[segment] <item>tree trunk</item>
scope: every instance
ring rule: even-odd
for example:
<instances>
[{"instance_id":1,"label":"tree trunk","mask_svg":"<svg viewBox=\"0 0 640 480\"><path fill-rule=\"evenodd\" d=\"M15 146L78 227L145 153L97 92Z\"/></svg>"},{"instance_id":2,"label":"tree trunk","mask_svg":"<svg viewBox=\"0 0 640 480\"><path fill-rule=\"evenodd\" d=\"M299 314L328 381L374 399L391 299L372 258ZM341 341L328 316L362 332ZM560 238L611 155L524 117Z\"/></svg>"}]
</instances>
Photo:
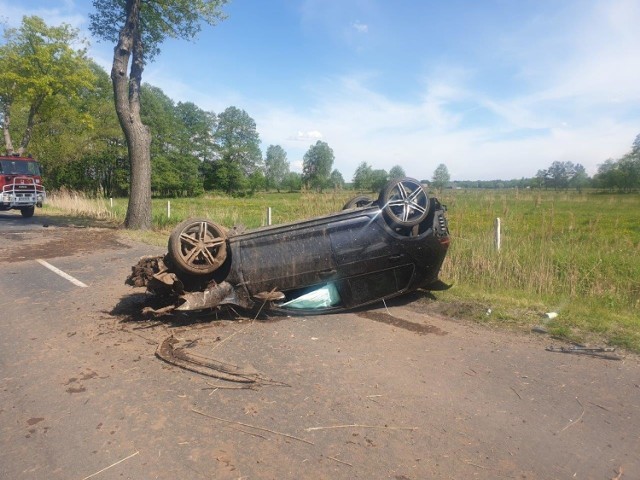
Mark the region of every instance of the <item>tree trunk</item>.
<instances>
[{"instance_id":1,"label":"tree trunk","mask_svg":"<svg viewBox=\"0 0 640 480\"><path fill-rule=\"evenodd\" d=\"M9 155L14 153L13 146L9 129L11 121L10 110L10 103L3 103L3 132L6 150L6 154Z\"/></svg>"},{"instance_id":2,"label":"tree trunk","mask_svg":"<svg viewBox=\"0 0 640 480\"><path fill-rule=\"evenodd\" d=\"M39 95L31 104L28 116L27 123L22 140L20 146L18 150L18 154L22 156L24 155L30 142L33 130L35 123L37 113L41 107L45 99L45 95Z\"/></svg>"},{"instance_id":3,"label":"tree trunk","mask_svg":"<svg viewBox=\"0 0 640 480\"><path fill-rule=\"evenodd\" d=\"M151 166L150 151L151 137L147 126L143 124L140 115L140 95L141 79L144 66L142 46L139 27L140 17L140 0L126 0L126 21L120 33L118 43L114 50L114 57L111 75L114 91L116 111L127 143L130 166L130 195L124 227L131 229L147 229L151 227ZM128 65L131 59L131 79L127 74Z\"/></svg>"}]
</instances>

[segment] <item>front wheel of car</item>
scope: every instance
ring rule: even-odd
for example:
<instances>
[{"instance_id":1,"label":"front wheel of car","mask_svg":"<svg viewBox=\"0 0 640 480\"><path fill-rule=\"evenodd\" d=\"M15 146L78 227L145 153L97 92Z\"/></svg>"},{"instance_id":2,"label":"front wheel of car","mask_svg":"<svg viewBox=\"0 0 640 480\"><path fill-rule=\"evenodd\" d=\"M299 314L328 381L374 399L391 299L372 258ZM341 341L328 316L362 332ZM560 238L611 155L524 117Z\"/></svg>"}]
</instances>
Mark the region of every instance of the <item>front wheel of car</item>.
<instances>
[{"instance_id":1,"label":"front wheel of car","mask_svg":"<svg viewBox=\"0 0 640 480\"><path fill-rule=\"evenodd\" d=\"M227 238L224 228L206 219L189 219L179 223L169 236L168 251L171 262L180 271L187 274L201 276L211 274L223 264L227 256Z\"/></svg>"},{"instance_id":2,"label":"front wheel of car","mask_svg":"<svg viewBox=\"0 0 640 480\"><path fill-rule=\"evenodd\" d=\"M360 195L351 199L343 206L343 210L346 210L354 208L360 208L369 206L374 202L371 198L365 195Z\"/></svg>"},{"instance_id":3,"label":"front wheel of car","mask_svg":"<svg viewBox=\"0 0 640 480\"><path fill-rule=\"evenodd\" d=\"M418 180L411 178L398 178L390 181L382 190L378 201L385 217L392 227L414 227L423 221L427 216L429 212L429 199L426 190Z\"/></svg>"}]
</instances>

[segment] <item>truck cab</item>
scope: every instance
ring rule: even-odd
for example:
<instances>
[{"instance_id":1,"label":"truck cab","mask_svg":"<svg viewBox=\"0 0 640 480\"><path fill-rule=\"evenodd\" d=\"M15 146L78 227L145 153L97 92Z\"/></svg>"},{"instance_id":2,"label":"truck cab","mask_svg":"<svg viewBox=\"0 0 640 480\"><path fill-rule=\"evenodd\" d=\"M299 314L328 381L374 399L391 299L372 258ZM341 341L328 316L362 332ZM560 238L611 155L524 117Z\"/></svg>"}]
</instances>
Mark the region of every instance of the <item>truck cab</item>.
<instances>
[{"instance_id":1,"label":"truck cab","mask_svg":"<svg viewBox=\"0 0 640 480\"><path fill-rule=\"evenodd\" d=\"M42 184L40 164L31 157L23 157L15 155L0 156L0 211L15 210L20 210L23 217L28 218L33 216L36 206L41 207L46 198L46 192Z\"/></svg>"}]
</instances>

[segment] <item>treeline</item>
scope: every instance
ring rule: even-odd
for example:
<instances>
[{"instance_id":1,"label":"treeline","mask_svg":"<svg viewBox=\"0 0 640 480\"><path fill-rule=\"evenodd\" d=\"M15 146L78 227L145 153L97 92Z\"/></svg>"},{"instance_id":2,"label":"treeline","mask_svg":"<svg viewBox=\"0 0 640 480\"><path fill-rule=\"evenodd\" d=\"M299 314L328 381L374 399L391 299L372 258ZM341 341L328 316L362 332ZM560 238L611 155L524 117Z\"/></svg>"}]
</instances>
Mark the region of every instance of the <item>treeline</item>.
<instances>
[{"instance_id":1,"label":"treeline","mask_svg":"<svg viewBox=\"0 0 640 480\"><path fill-rule=\"evenodd\" d=\"M0 47L0 119L6 153L31 154L39 159L44 168L45 181L48 189L67 188L105 196L127 196L129 188L129 164L126 142L114 108L113 87L108 74L88 57L76 30L67 25L50 27L39 17L24 17L21 27L4 29L4 42ZM157 87L145 83L141 87L141 117L151 134L151 185L153 196L194 196L206 191L217 190L234 195L250 193L259 189L298 190L304 187L321 191L327 188L341 188L346 184L342 174L334 168L334 152L326 142L318 141L304 154L302 175L291 171L285 150L280 145L269 145L263 157L255 121L246 111L232 105L218 114L203 109L191 102L175 102ZM462 181L451 182L445 165L440 163L431 180L424 180L436 188L541 188L561 190L572 188L579 190L589 187L626 192L640 189L640 134L633 144L631 151L619 159L609 159L600 166L597 174L590 179L582 165L569 162L556 162L533 177L516 180ZM388 172L361 162L352 178L353 187L359 190L377 190L390 178L404 176L404 170L397 164Z\"/></svg>"},{"instance_id":2,"label":"treeline","mask_svg":"<svg viewBox=\"0 0 640 480\"><path fill-rule=\"evenodd\" d=\"M126 196L129 189L129 164L126 141L115 112L112 82L107 73L87 56L77 30L67 25L49 27L40 17L24 17L20 28L5 28L4 43L0 45L0 121L6 153L35 156L42 163L47 189L67 188L105 196ZM344 186L342 175L333 168L334 154L326 142L318 141L305 154L302 175L291 171L285 150L279 145L268 146L264 159L255 122L246 111L232 105L217 115L190 102L175 102L157 87L144 83L141 87L141 118L151 135L151 189L155 196L193 196L208 190L218 190L231 194L241 194L263 188L297 190L304 186L320 190Z\"/></svg>"},{"instance_id":3,"label":"treeline","mask_svg":"<svg viewBox=\"0 0 640 480\"><path fill-rule=\"evenodd\" d=\"M455 188L471 189L534 188L560 190L574 189L580 191L586 188L592 188L609 191L628 192L640 191L640 135L638 135L633 143L630 151L618 159L609 159L599 166L597 172L593 177L589 177L583 165L570 162L553 162L549 168L539 170L535 177L507 180L469 181L455 181L450 183L448 187Z\"/></svg>"},{"instance_id":4,"label":"treeline","mask_svg":"<svg viewBox=\"0 0 640 480\"><path fill-rule=\"evenodd\" d=\"M598 188L605 189L611 191L631 192L640 190L640 133L635 139L629 152L618 159L609 159L599 166L597 174L593 178L593 185Z\"/></svg>"}]
</instances>

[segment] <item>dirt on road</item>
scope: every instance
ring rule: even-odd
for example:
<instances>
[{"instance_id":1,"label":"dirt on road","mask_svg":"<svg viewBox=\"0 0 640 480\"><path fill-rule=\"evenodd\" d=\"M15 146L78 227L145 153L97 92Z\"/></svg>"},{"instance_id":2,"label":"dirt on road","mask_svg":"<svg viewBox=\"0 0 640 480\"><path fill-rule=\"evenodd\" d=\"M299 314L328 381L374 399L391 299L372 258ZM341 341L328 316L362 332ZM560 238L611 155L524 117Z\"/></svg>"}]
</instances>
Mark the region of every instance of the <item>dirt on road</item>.
<instances>
[{"instance_id":1,"label":"dirt on road","mask_svg":"<svg viewBox=\"0 0 640 480\"><path fill-rule=\"evenodd\" d=\"M432 315L436 301L425 294L351 313L312 317L245 316L240 312L228 311L146 317L139 313L150 300L143 290L124 286L124 279L140 255L158 251L120 238L116 230L61 228L7 235L0 229L6 248L0 251L0 288L3 294L0 328L0 477L16 479L118 478L325 479L345 478L374 479L635 479L640 478L640 364L633 354L617 361L545 351L556 340L526 332L512 332ZM156 357L156 349L171 337L172 347L215 368L253 375L257 382L239 382L210 377L168 363ZM25 285L42 273L35 258L46 258L83 280L88 288L54 283L53 277L29 289Z\"/></svg>"}]
</instances>

